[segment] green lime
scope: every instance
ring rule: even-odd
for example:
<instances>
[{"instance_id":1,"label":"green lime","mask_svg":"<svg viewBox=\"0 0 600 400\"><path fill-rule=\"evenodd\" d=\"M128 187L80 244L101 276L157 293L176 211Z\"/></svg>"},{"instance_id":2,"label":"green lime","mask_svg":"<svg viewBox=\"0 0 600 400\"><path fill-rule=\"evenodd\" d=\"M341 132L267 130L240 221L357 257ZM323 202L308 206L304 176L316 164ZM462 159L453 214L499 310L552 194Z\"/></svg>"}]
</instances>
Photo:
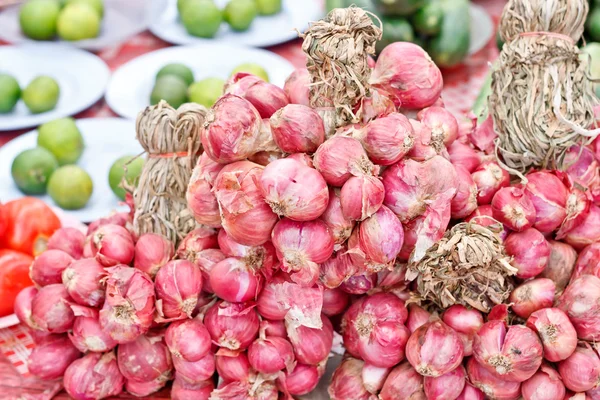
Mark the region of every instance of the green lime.
<instances>
[{"instance_id":1,"label":"green lime","mask_svg":"<svg viewBox=\"0 0 600 400\"><path fill-rule=\"evenodd\" d=\"M17 80L10 75L0 73L0 113L7 113L13 110L21 95L21 90Z\"/></svg>"},{"instance_id":2,"label":"green lime","mask_svg":"<svg viewBox=\"0 0 600 400\"><path fill-rule=\"evenodd\" d=\"M210 0L184 0L180 14L184 27L190 35L205 38L212 38L218 31L222 21L223 17L221 10Z\"/></svg>"},{"instance_id":3,"label":"green lime","mask_svg":"<svg viewBox=\"0 0 600 400\"><path fill-rule=\"evenodd\" d=\"M189 87L194 81L194 77L193 73L191 69L185 65L180 63L172 63L164 66L159 70L156 76L156 80L163 76L169 75L173 75L182 79Z\"/></svg>"},{"instance_id":4,"label":"green lime","mask_svg":"<svg viewBox=\"0 0 600 400\"><path fill-rule=\"evenodd\" d=\"M70 41L76 41L86 39L94 38L98 36L100 29L100 17L95 9L91 5L84 3L70 3L65 6L58 19L58 34L62 39Z\"/></svg>"},{"instance_id":5,"label":"green lime","mask_svg":"<svg viewBox=\"0 0 600 400\"><path fill-rule=\"evenodd\" d=\"M84 149L84 140L73 118L62 118L45 123L38 128L38 133L37 144L53 153L60 165L73 164L78 161Z\"/></svg>"},{"instance_id":6,"label":"green lime","mask_svg":"<svg viewBox=\"0 0 600 400\"><path fill-rule=\"evenodd\" d=\"M233 30L238 31L244 31L248 29L255 18L258 12L257 6L254 0L231 0L226 6L223 12L224 18Z\"/></svg>"},{"instance_id":7,"label":"green lime","mask_svg":"<svg viewBox=\"0 0 600 400\"><path fill-rule=\"evenodd\" d=\"M26 194L42 194L46 192L46 187L49 179L53 173L59 166L57 160L50 151L40 147L30 149L26 150L17 155L13 161L11 168L11 174L18 188Z\"/></svg>"},{"instance_id":8,"label":"green lime","mask_svg":"<svg viewBox=\"0 0 600 400\"><path fill-rule=\"evenodd\" d=\"M51 39L55 36L57 27L57 20L59 16L60 8L59 3L55 0L29 0L20 8L19 19L20 25L23 32L27 37L38 40L47 40Z\"/></svg>"},{"instance_id":9,"label":"green lime","mask_svg":"<svg viewBox=\"0 0 600 400\"><path fill-rule=\"evenodd\" d=\"M187 86L183 80L178 77L171 75L167 75L157 79L157 80L151 93L151 97L150 101L152 105L157 104L160 100L164 100L174 108L178 108L179 106L187 101Z\"/></svg>"},{"instance_id":10,"label":"green lime","mask_svg":"<svg viewBox=\"0 0 600 400\"><path fill-rule=\"evenodd\" d=\"M438 0L429 1L429 2L415 13L412 18L412 23L415 31L424 35L429 35L431 36L436 35L440 32L444 14L444 9L442 4Z\"/></svg>"},{"instance_id":11,"label":"green lime","mask_svg":"<svg viewBox=\"0 0 600 400\"><path fill-rule=\"evenodd\" d=\"M245 63L239 65L232 70L231 76L239 72L244 72L252 74L262 79L267 82L269 82L269 76L267 72L263 67L258 64L254 63Z\"/></svg>"},{"instance_id":12,"label":"green lime","mask_svg":"<svg viewBox=\"0 0 600 400\"><path fill-rule=\"evenodd\" d=\"M65 165L57 169L50 178L47 189L50 196L56 203L61 208L69 210L74 210L83 208L89 200L93 191L93 183L91 178L87 172L80 167L75 165Z\"/></svg>"},{"instance_id":13,"label":"green lime","mask_svg":"<svg viewBox=\"0 0 600 400\"><path fill-rule=\"evenodd\" d=\"M280 12L282 8L282 0L255 0L259 15L272 15L276 14Z\"/></svg>"},{"instance_id":14,"label":"green lime","mask_svg":"<svg viewBox=\"0 0 600 400\"><path fill-rule=\"evenodd\" d=\"M222 96L225 82L223 79L217 78L207 78L194 83L188 88L188 97L191 102L197 103L209 108Z\"/></svg>"},{"instance_id":15,"label":"green lime","mask_svg":"<svg viewBox=\"0 0 600 400\"><path fill-rule=\"evenodd\" d=\"M104 4L103 0L66 0L65 5L71 4L74 3L82 3L92 6L98 14L101 20L103 18L104 14Z\"/></svg>"},{"instance_id":16,"label":"green lime","mask_svg":"<svg viewBox=\"0 0 600 400\"><path fill-rule=\"evenodd\" d=\"M183 6L188 0L177 0L177 9L180 14L181 14Z\"/></svg>"},{"instance_id":17,"label":"green lime","mask_svg":"<svg viewBox=\"0 0 600 400\"><path fill-rule=\"evenodd\" d=\"M125 200L125 196L126 192L121 185L124 177L127 185L132 186L136 186L142 171L144 164L144 158L139 157L128 155L129 156L124 156L116 160L112 165L110 169L108 178L110 187L116 196L122 200Z\"/></svg>"},{"instance_id":18,"label":"green lime","mask_svg":"<svg viewBox=\"0 0 600 400\"><path fill-rule=\"evenodd\" d=\"M48 76L38 76L29 83L22 93L22 99L32 113L39 113L51 110L55 107L58 101L60 93L60 89L57 82L52 78Z\"/></svg>"}]
</instances>

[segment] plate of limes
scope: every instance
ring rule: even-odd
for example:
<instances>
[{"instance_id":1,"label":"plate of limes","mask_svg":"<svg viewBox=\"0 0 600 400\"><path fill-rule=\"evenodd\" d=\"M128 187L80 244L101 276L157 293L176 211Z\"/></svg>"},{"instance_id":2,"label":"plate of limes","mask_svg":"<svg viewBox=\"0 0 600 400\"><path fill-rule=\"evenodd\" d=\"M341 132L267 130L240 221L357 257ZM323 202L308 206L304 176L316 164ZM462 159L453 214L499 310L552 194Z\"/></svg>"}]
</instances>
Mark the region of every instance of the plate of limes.
<instances>
[{"instance_id":1,"label":"plate of limes","mask_svg":"<svg viewBox=\"0 0 600 400\"><path fill-rule=\"evenodd\" d=\"M249 72L282 88L285 80L294 70L293 64L272 52L265 50L213 42L208 42L196 45L171 47L152 52L136 58L125 64L113 73L105 97L110 108L118 114L126 118L135 119L140 111L151 104L156 104L161 98L176 108L184 102L194 102L209 107L222 93L224 83L234 72Z\"/></svg>"},{"instance_id":2,"label":"plate of limes","mask_svg":"<svg viewBox=\"0 0 600 400\"><path fill-rule=\"evenodd\" d=\"M27 41L52 41L71 44L84 49L97 51L112 45L116 45L126 40L130 37L146 29L152 18L152 11L148 0L25 0L20 4L8 7L0 13L0 39L12 43L19 43Z\"/></svg>"},{"instance_id":3,"label":"plate of limes","mask_svg":"<svg viewBox=\"0 0 600 400\"><path fill-rule=\"evenodd\" d=\"M324 14L321 0L156 0L153 4L153 19L150 25L151 32L165 41L176 44L191 44L209 40L238 44L255 47L267 47L294 39L298 37L296 29L301 32L305 30L310 22L320 19Z\"/></svg>"},{"instance_id":4,"label":"plate of limes","mask_svg":"<svg viewBox=\"0 0 600 400\"><path fill-rule=\"evenodd\" d=\"M144 157L139 155L144 151L135 138L135 121L118 118L92 118L75 120L71 118L61 118L43 124L35 130L17 137L0 148L0 201L4 202L25 196L36 196L53 206L60 208L66 216L71 217L83 222L89 222L110 214L113 210L126 211L127 207L123 205L125 194L124 186L131 188L136 184L144 163Z\"/></svg>"},{"instance_id":5,"label":"plate of limes","mask_svg":"<svg viewBox=\"0 0 600 400\"><path fill-rule=\"evenodd\" d=\"M51 43L32 43L12 46L0 46L0 131L18 129L35 126L54 119L75 114L91 106L103 96L110 73L106 64L98 57L85 51L64 45Z\"/></svg>"}]
</instances>

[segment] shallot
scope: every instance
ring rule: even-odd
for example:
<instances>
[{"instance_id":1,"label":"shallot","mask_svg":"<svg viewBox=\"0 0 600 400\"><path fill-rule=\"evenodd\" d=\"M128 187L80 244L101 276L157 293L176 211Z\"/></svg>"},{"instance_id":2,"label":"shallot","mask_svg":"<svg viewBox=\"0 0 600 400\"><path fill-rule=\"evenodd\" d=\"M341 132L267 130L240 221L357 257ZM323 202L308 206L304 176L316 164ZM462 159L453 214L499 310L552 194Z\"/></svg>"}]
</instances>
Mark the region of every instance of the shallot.
<instances>
[{"instance_id":1,"label":"shallot","mask_svg":"<svg viewBox=\"0 0 600 400\"><path fill-rule=\"evenodd\" d=\"M29 356L27 366L30 373L41 379L48 380L53 380L62 376L69 365L81 356L79 350L74 346L66 335L61 335L49 341L36 345Z\"/></svg>"},{"instance_id":2,"label":"shallot","mask_svg":"<svg viewBox=\"0 0 600 400\"><path fill-rule=\"evenodd\" d=\"M586 342L582 342L576 348L574 352L569 357L558 364L558 371L566 388L576 392L583 392L597 387L600 380L600 359L596 351Z\"/></svg>"},{"instance_id":3,"label":"shallot","mask_svg":"<svg viewBox=\"0 0 600 400\"><path fill-rule=\"evenodd\" d=\"M125 390L130 394L137 397L146 397L158 391L164 387L167 382L164 378L160 377L150 381L146 381L142 382L128 379L125 383Z\"/></svg>"},{"instance_id":4,"label":"shallot","mask_svg":"<svg viewBox=\"0 0 600 400\"><path fill-rule=\"evenodd\" d=\"M191 318L193 312L196 307L199 295L202 288L202 275L200 270L197 266L186 260L174 260L169 262L161 268L156 275L155 280L155 284L157 300L156 305L157 310L160 316L170 319L174 319Z\"/></svg>"},{"instance_id":5,"label":"shallot","mask_svg":"<svg viewBox=\"0 0 600 400\"><path fill-rule=\"evenodd\" d=\"M196 221L199 223L215 228L221 227L221 221L218 202L212 190L217 176L223 167L223 165L216 162L211 159L205 151L200 157L192 173L186 192L186 200L189 208L192 212Z\"/></svg>"},{"instance_id":6,"label":"shallot","mask_svg":"<svg viewBox=\"0 0 600 400\"><path fill-rule=\"evenodd\" d=\"M204 323L211 336L213 342L224 348L232 350L244 350L251 344L258 335L259 325L258 315L253 307L240 303L236 303L218 302L208 309L204 318Z\"/></svg>"},{"instance_id":7,"label":"shallot","mask_svg":"<svg viewBox=\"0 0 600 400\"><path fill-rule=\"evenodd\" d=\"M117 346L117 342L106 332L102 328L99 321L99 314L98 310L91 308L75 305L71 305L75 318L74 324L72 330L69 334L69 337L74 346L80 351L84 353L91 352L106 352L111 350Z\"/></svg>"},{"instance_id":8,"label":"shallot","mask_svg":"<svg viewBox=\"0 0 600 400\"><path fill-rule=\"evenodd\" d=\"M408 305L408 317L406 322L406 326L411 333L421 326L429 322L430 318L432 317L430 313L416 304L412 303Z\"/></svg>"},{"instance_id":9,"label":"shallot","mask_svg":"<svg viewBox=\"0 0 600 400\"><path fill-rule=\"evenodd\" d=\"M577 250L581 250L588 245L600 241L600 207L596 205L591 205L588 213L582 220L580 224L567 232L564 237L564 241L572 246Z\"/></svg>"},{"instance_id":10,"label":"shallot","mask_svg":"<svg viewBox=\"0 0 600 400\"><path fill-rule=\"evenodd\" d=\"M505 225L510 229L514 231L521 232L533 226L536 220L536 210L533 203L526 192L520 188L516 187L505 187L498 190L495 194L491 202L492 210L492 217Z\"/></svg>"},{"instance_id":11,"label":"shallot","mask_svg":"<svg viewBox=\"0 0 600 400\"><path fill-rule=\"evenodd\" d=\"M147 273L150 277L154 278L159 269L167 263L174 255L174 247L173 243L161 235L152 233L147 233L140 236L135 245L134 267L142 271Z\"/></svg>"},{"instance_id":12,"label":"shallot","mask_svg":"<svg viewBox=\"0 0 600 400\"><path fill-rule=\"evenodd\" d=\"M187 361L182 358L173 358L173 364L176 371L176 378L185 381L186 383L195 385L211 378L215 371L215 355L210 351L209 353L197 361L193 362Z\"/></svg>"},{"instance_id":13,"label":"shallot","mask_svg":"<svg viewBox=\"0 0 600 400\"><path fill-rule=\"evenodd\" d=\"M215 388L214 383L211 379L195 385L191 385L182 380L176 378L173 383L170 394L172 400L208 400L212 392Z\"/></svg>"},{"instance_id":14,"label":"shallot","mask_svg":"<svg viewBox=\"0 0 600 400\"><path fill-rule=\"evenodd\" d=\"M288 105L289 101L286 94L283 89L275 85L262 80L258 80L247 87L242 97L249 101L256 109L262 118L269 118L278 110Z\"/></svg>"},{"instance_id":15,"label":"shallot","mask_svg":"<svg viewBox=\"0 0 600 400\"><path fill-rule=\"evenodd\" d=\"M328 355L331 351L333 340L333 327L328 318L322 315L321 318L321 327L315 328L289 323L286 325L288 338L292 345L297 361L304 364L312 365L316 365L327 359Z\"/></svg>"},{"instance_id":16,"label":"shallot","mask_svg":"<svg viewBox=\"0 0 600 400\"><path fill-rule=\"evenodd\" d=\"M519 317L526 319L535 311L552 306L554 302L556 287L554 283L551 279L543 278L536 278L523 283L514 289L510 295L509 300L512 304L512 311Z\"/></svg>"},{"instance_id":17,"label":"shallot","mask_svg":"<svg viewBox=\"0 0 600 400\"><path fill-rule=\"evenodd\" d=\"M462 219L467 217L477 209L477 187L470 174L465 168L459 165L455 165L455 169L457 174L457 178L458 184L456 194L452 199L451 204L451 215L453 219Z\"/></svg>"},{"instance_id":18,"label":"shallot","mask_svg":"<svg viewBox=\"0 0 600 400\"><path fill-rule=\"evenodd\" d=\"M485 400L485 396L483 392L477 388L473 386L468 382L467 382L464 387L462 393L458 396L456 400Z\"/></svg>"},{"instance_id":19,"label":"shallot","mask_svg":"<svg viewBox=\"0 0 600 400\"><path fill-rule=\"evenodd\" d=\"M292 346L288 340L276 336L268 337L262 332L259 338L254 341L248 348L248 359L251 366L260 373L271 374L278 372L285 369L289 372L293 370L295 358Z\"/></svg>"},{"instance_id":20,"label":"shallot","mask_svg":"<svg viewBox=\"0 0 600 400\"><path fill-rule=\"evenodd\" d=\"M475 357L471 357L466 363L467 374L471 383L485 394L487 398L507 400L516 400L520 398L521 390L521 383L519 382L506 380L497 376L476 361ZM465 400L472 400L469 398L465 398Z\"/></svg>"},{"instance_id":21,"label":"shallot","mask_svg":"<svg viewBox=\"0 0 600 400\"><path fill-rule=\"evenodd\" d=\"M268 280L272 275L276 267L277 259L276 252L272 242L268 241L261 245L255 246L249 246L243 245L237 242L223 230L219 230L218 243L221 250L227 257L238 257L250 268L254 271L261 272ZM202 262L199 267L203 268Z\"/></svg>"},{"instance_id":22,"label":"shallot","mask_svg":"<svg viewBox=\"0 0 600 400\"><path fill-rule=\"evenodd\" d=\"M286 80L283 89L292 104L300 104L306 106L310 106L310 97L309 92L310 78L307 68L301 67L293 71Z\"/></svg>"},{"instance_id":23,"label":"shallot","mask_svg":"<svg viewBox=\"0 0 600 400\"><path fill-rule=\"evenodd\" d=\"M557 307L566 313L577 332L578 338L584 340L595 341L600 339L600 278L592 275L582 275L571 282L558 300Z\"/></svg>"},{"instance_id":24,"label":"shallot","mask_svg":"<svg viewBox=\"0 0 600 400\"><path fill-rule=\"evenodd\" d=\"M592 203L591 196L589 192L578 189L580 188L572 187L567 200L566 210L567 214L562 224L556 234L556 239L560 240L564 238L568 232L581 225L584 220L588 217Z\"/></svg>"},{"instance_id":25,"label":"shallot","mask_svg":"<svg viewBox=\"0 0 600 400\"><path fill-rule=\"evenodd\" d=\"M450 160L455 167L460 166L467 170L469 173L473 173L479 166L482 162L482 158L480 153L475 150L471 147L457 140L448 147L448 151Z\"/></svg>"},{"instance_id":26,"label":"shallot","mask_svg":"<svg viewBox=\"0 0 600 400\"><path fill-rule=\"evenodd\" d=\"M476 185L478 191L477 200L479 205L483 205L490 204L494 196L499 189L509 186L510 182L510 177L507 171L500 167L497 162L489 161L481 164L473 171L472 178Z\"/></svg>"},{"instance_id":27,"label":"shallot","mask_svg":"<svg viewBox=\"0 0 600 400\"><path fill-rule=\"evenodd\" d=\"M541 278L547 278L552 280L556 286L557 292L562 292L569 282L574 270L577 270L575 262L580 260L585 259L586 250L584 249L578 259L577 252L572 246L558 241L550 240L548 242L550 246L550 255L545 269L538 276ZM598 244L598 255L595 256L594 260L600 260L600 246ZM600 261L597 263L600 267Z\"/></svg>"},{"instance_id":28,"label":"shallot","mask_svg":"<svg viewBox=\"0 0 600 400\"><path fill-rule=\"evenodd\" d=\"M522 383L521 390L524 400L563 400L566 392L566 390L561 378L557 371L547 364L543 364L538 372L529 379Z\"/></svg>"},{"instance_id":29,"label":"shallot","mask_svg":"<svg viewBox=\"0 0 600 400\"><path fill-rule=\"evenodd\" d=\"M211 338L209 332L201 321L197 319L187 319L189 320L178 321L171 323L165 332L165 342L174 358L181 358L189 362L193 362L198 361L207 355L211 348Z\"/></svg>"},{"instance_id":30,"label":"shallot","mask_svg":"<svg viewBox=\"0 0 600 400\"><path fill-rule=\"evenodd\" d=\"M75 259L79 259L83 257L83 249L85 241L85 235L78 229L70 227L63 227L54 232L48 240L47 245L47 250L61 250L65 252Z\"/></svg>"},{"instance_id":31,"label":"shallot","mask_svg":"<svg viewBox=\"0 0 600 400\"><path fill-rule=\"evenodd\" d=\"M119 225L113 224L107 224L99 227L92 235L90 239L92 246L92 250L97 260L104 266L109 267L119 264L130 264L134 256L134 244L133 239L129 231L125 228Z\"/></svg>"},{"instance_id":32,"label":"shallot","mask_svg":"<svg viewBox=\"0 0 600 400\"><path fill-rule=\"evenodd\" d=\"M141 382L148 382L163 377L165 381L171 378L173 363L168 349L163 340L162 336L158 334L153 333L149 335L141 335L134 341L118 345L117 357L119 369L126 379Z\"/></svg>"},{"instance_id":33,"label":"shallot","mask_svg":"<svg viewBox=\"0 0 600 400\"><path fill-rule=\"evenodd\" d=\"M105 268L94 258L86 258L73 261L62 273L62 281L66 290L74 301L82 306L101 307L105 300L105 288L104 279L106 276Z\"/></svg>"},{"instance_id":34,"label":"shallot","mask_svg":"<svg viewBox=\"0 0 600 400\"><path fill-rule=\"evenodd\" d=\"M298 104L289 104L281 108L270 117L270 125L274 141L281 150L286 153L311 153L315 152L325 139L325 130L323 121L317 112L313 108Z\"/></svg>"},{"instance_id":35,"label":"shallot","mask_svg":"<svg viewBox=\"0 0 600 400\"><path fill-rule=\"evenodd\" d=\"M44 286L52 284L62 283L62 272L74 259L67 253L61 250L46 250L35 259L30 268L30 276L33 282L39 286Z\"/></svg>"},{"instance_id":36,"label":"shallot","mask_svg":"<svg viewBox=\"0 0 600 400\"><path fill-rule=\"evenodd\" d=\"M518 269L516 276L521 279L526 279L534 277L540 274L547 265L550 254L550 246L545 238L540 232L533 228L529 228L521 232L514 232L509 235L504 242L506 253L513 258L511 265Z\"/></svg>"},{"instance_id":37,"label":"shallot","mask_svg":"<svg viewBox=\"0 0 600 400\"><path fill-rule=\"evenodd\" d=\"M384 202L385 190L384 186L380 179L376 177L367 175L350 177L343 185L340 194L340 199L342 211L344 217L351 220L362 221L377 212Z\"/></svg>"},{"instance_id":38,"label":"shallot","mask_svg":"<svg viewBox=\"0 0 600 400\"><path fill-rule=\"evenodd\" d=\"M314 390L319 382L320 374L317 366L302 364L296 364L295 368L292 371L285 374L285 383L284 383L287 393L298 396L306 394Z\"/></svg>"},{"instance_id":39,"label":"shallot","mask_svg":"<svg viewBox=\"0 0 600 400\"><path fill-rule=\"evenodd\" d=\"M428 400L455 400L462 392L466 382L466 373L463 366L459 366L452 371L438 377L430 377L428 376L424 377L424 390Z\"/></svg>"},{"instance_id":40,"label":"shallot","mask_svg":"<svg viewBox=\"0 0 600 400\"><path fill-rule=\"evenodd\" d=\"M417 400L426 400L427 398L424 391L424 381L422 376L413 368L409 362L405 362L398 365L390 372L385 381L379 396L380 400L412 399Z\"/></svg>"},{"instance_id":41,"label":"shallot","mask_svg":"<svg viewBox=\"0 0 600 400\"><path fill-rule=\"evenodd\" d=\"M442 143L447 146L453 143L458 138L458 123L454 115L444 108L437 106L432 106L419 111L416 118L431 131L432 141Z\"/></svg>"},{"instance_id":42,"label":"shallot","mask_svg":"<svg viewBox=\"0 0 600 400\"><path fill-rule=\"evenodd\" d=\"M323 291L323 304L322 311L324 315L330 317L341 314L347 309L349 301L349 297L347 293L338 288L331 289L325 288Z\"/></svg>"},{"instance_id":43,"label":"shallot","mask_svg":"<svg viewBox=\"0 0 600 400\"><path fill-rule=\"evenodd\" d=\"M364 363L363 361L349 357L346 357L340 364L335 371L331 379L331 382L328 388L328 393L331 400L345 400L349 399L358 400L371 400L373 395L367 391L362 380L361 374Z\"/></svg>"},{"instance_id":44,"label":"shallot","mask_svg":"<svg viewBox=\"0 0 600 400\"><path fill-rule=\"evenodd\" d=\"M371 393L376 394L381 390L385 381L391 370L391 368L387 367L377 367L371 364L365 363L362 372L362 376L363 384L367 390Z\"/></svg>"},{"instance_id":45,"label":"shallot","mask_svg":"<svg viewBox=\"0 0 600 400\"><path fill-rule=\"evenodd\" d=\"M569 192L567 187L557 175L547 171L540 171L527 174L527 183L524 188L536 211L536 218L533 227L544 233L548 233L558 229L565 219L567 214L566 209Z\"/></svg>"},{"instance_id":46,"label":"shallot","mask_svg":"<svg viewBox=\"0 0 600 400\"><path fill-rule=\"evenodd\" d=\"M32 300L31 309L31 317L32 325L37 329L52 333L64 333L68 331L72 328L75 317L70 305L72 301L63 285L59 284L52 284L40 288L38 292Z\"/></svg>"},{"instance_id":47,"label":"shallot","mask_svg":"<svg viewBox=\"0 0 600 400\"><path fill-rule=\"evenodd\" d=\"M456 304L446 309L442 316L443 323L445 323L457 332L463 342L464 356L468 356L472 355L472 347L474 335L476 334L483 325L483 317L479 311L474 309L468 309L462 305Z\"/></svg>"},{"instance_id":48,"label":"shallot","mask_svg":"<svg viewBox=\"0 0 600 400\"><path fill-rule=\"evenodd\" d=\"M353 137L359 139L366 151L370 159L375 163L381 165L391 165L401 160L411 149L414 143L414 131L407 117L396 112L373 120L364 126L364 128L357 130L353 133Z\"/></svg>"},{"instance_id":49,"label":"shallot","mask_svg":"<svg viewBox=\"0 0 600 400\"><path fill-rule=\"evenodd\" d=\"M65 372L64 377L64 385L65 389L70 396L76 400L80 400L101 399L119 395L122 391L125 380L119 369L114 351L105 353L89 353L82 358L72 362Z\"/></svg>"},{"instance_id":50,"label":"shallot","mask_svg":"<svg viewBox=\"0 0 600 400\"><path fill-rule=\"evenodd\" d=\"M329 190L329 202L327 207L321 216L321 218L327 225L333 234L334 242L337 244L343 244L350 236L355 224L353 220L345 217L342 209L340 197L340 190L331 188Z\"/></svg>"},{"instance_id":51,"label":"shallot","mask_svg":"<svg viewBox=\"0 0 600 400\"><path fill-rule=\"evenodd\" d=\"M218 375L226 381L247 381L251 372L251 367L246 353L239 351L233 351L226 348L220 348L215 355L215 364Z\"/></svg>"},{"instance_id":52,"label":"shallot","mask_svg":"<svg viewBox=\"0 0 600 400\"><path fill-rule=\"evenodd\" d=\"M38 293L38 289L34 286L30 286L21 290L18 294L15 299L14 307L14 311L20 323L30 328L35 328L32 318L32 302L34 298Z\"/></svg>"},{"instance_id":53,"label":"shallot","mask_svg":"<svg viewBox=\"0 0 600 400\"><path fill-rule=\"evenodd\" d=\"M340 187L352 176L371 175L378 171L377 167L370 161L366 152L359 140L350 137L342 136L334 136L324 142L318 149L314 155L313 163L315 168L320 172L322 176L329 185Z\"/></svg>"}]
</instances>

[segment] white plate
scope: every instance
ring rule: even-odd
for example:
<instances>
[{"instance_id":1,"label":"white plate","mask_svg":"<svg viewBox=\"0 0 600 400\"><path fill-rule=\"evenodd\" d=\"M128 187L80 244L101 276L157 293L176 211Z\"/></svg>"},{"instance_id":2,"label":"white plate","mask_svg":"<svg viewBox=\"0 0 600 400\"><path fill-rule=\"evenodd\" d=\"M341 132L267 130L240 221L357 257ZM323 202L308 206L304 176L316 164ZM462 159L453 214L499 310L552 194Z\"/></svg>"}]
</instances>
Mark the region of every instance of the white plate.
<instances>
[{"instance_id":1,"label":"white plate","mask_svg":"<svg viewBox=\"0 0 600 400\"><path fill-rule=\"evenodd\" d=\"M45 122L55 119L75 114L89 107L103 96L110 73L108 67L99 57L85 51L64 45L51 43L29 43L16 46L0 46L0 72L12 75L17 79L23 90L33 78L39 75L49 75L58 82L60 89L59 101L54 109L44 113L32 114L21 99L11 113L0 114L0 131L7 130L13 130L40 125Z\"/></svg>"},{"instance_id":2,"label":"white plate","mask_svg":"<svg viewBox=\"0 0 600 400\"><path fill-rule=\"evenodd\" d=\"M67 43L77 47L89 50L100 50L106 47L118 44L126 40L130 37L146 29L152 18L151 12L152 8L148 6L150 0L104 0L105 7L105 11L99 36L95 38L72 42L64 41L58 39L54 42ZM10 43L31 42L40 42L28 38L22 33L19 23L19 5L6 8L0 15L0 39Z\"/></svg>"},{"instance_id":3,"label":"white plate","mask_svg":"<svg viewBox=\"0 0 600 400\"><path fill-rule=\"evenodd\" d=\"M320 1L314 0L283 0L282 12L272 16L258 16L247 31L237 32L230 29L227 23L223 22L215 37L211 39L206 39L193 36L187 33L178 15L177 0L155 0L153 12L155 16L150 26L150 31L160 38L168 42L176 44L191 44L210 41L217 41L256 47L266 47L285 42L297 38L298 34L295 30L303 31L308 27L308 23L323 18L324 11ZM217 5L222 8L227 4L227 0L216 0Z\"/></svg>"},{"instance_id":4,"label":"white plate","mask_svg":"<svg viewBox=\"0 0 600 400\"><path fill-rule=\"evenodd\" d=\"M110 214L113 210L125 211L129 208L119 205L119 200L111 191L108 181L108 173L111 165L118 158L124 155L139 155L143 150L135 138L135 125L134 121L117 118L90 118L77 120L76 122L83 136L85 144L85 150L78 164L89 173L93 181L94 187L92 196L88 204L80 210L63 210L65 215L83 222L90 222ZM13 159L22 151L36 146L37 136L37 131L34 130L18 137L9 142L0 148L0 201L8 201L25 196L15 185L11 176L10 170ZM48 195L39 197L50 205L56 205Z\"/></svg>"},{"instance_id":5,"label":"white plate","mask_svg":"<svg viewBox=\"0 0 600 400\"><path fill-rule=\"evenodd\" d=\"M4 317L0 317L0 329L1 329L16 325L20 322L19 321L15 313Z\"/></svg>"},{"instance_id":6,"label":"white plate","mask_svg":"<svg viewBox=\"0 0 600 400\"><path fill-rule=\"evenodd\" d=\"M239 47L218 42L207 42L194 46L172 47L155 51L136 58L122 66L112 75L105 98L110 108L119 115L128 118L135 119L140 111L149 105L151 92L155 81L155 75L165 64L177 62L182 63L190 67L194 73L195 80L199 80L209 77L219 77L227 79L231 71L240 64L248 62L257 63L265 68L272 83L282 87L286 79L294 69L293 65L283 58L269 51L258 49Z\"/></svg>"},{"instance_id":7,"label":"white plate","mask_svg":"<svg viewBox=\"0 0 600 400\"><path fill-rule=\"evenodd\" d=\"M470 38L469 54L473 54L485 47L494 34L494 25L492 20L483 7L474 4L470 4L469 11L471 19L470 26L471 33Z\"/></svg>"}]
</instances>

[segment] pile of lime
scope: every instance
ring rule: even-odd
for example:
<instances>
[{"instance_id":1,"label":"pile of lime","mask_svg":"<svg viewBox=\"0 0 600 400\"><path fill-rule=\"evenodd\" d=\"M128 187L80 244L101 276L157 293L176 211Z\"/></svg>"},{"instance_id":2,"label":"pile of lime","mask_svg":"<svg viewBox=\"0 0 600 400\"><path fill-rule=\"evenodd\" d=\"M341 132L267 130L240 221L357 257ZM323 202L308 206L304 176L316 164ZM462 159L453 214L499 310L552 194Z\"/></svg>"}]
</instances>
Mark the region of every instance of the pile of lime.
<instances>
[{"instance_id":1,"label":"pile of lime","mask_svg":"<svg viewBox=\"0 0 600 400\"><path fill-rule=\"evenodd\" d=\"M225 82L222 78L216 77L209 77L198 81L194 81L194 75L191 69L187 66L181 63L172 63L164 66L160 69L156 75L155 82L150 98L151 105L157 104L160 100L164 100L175 108L187 102L191 102L199 104L209 108L222 96ZM269 80L268 74L262 66L254 63L244 63L236 67L231 73L231 75L240 72L245 72L253 74L268 82Z\"/></svg>"},{"instance_id":2,"label":"pile of lime","mask_svg":"<svg viewBox=\"0 0 600 400\"><path fill-rule=\"evenodd\" d=\"M75 41L94 38L98 36L104 13L104 5L103 0L29 0L21 6L19 17L21 29L27 37L37 40L51 40L57 36L64 40Z\"/></svg>"},{"instance_id":3,"label":"pile of lime","mask_svg":"<svg viewBox=\"0 0 600 400\"><path fill-rule=\"evenodd\" d=\"M177 0L177 6L180 17L185 28L190 35L205 38L211 38L215 36L219 29L222 22L226 22L233 31L247 31L258 14L266 16L274 15L280 12L282 8L282 0L230 0L222 10L215 4L213 0Z\"/></svg>"},{"instance_id":4,"label":"pile of lime","mask_svg":"<svg viewBox=\"0 0 600 400\"><path fill-rule=\"evenodd\" d=\"M46 76L36 76L22 91L17 80L13 76L4 73L0 73L0 113L10 113L14 108L21 97L31 113L40 113L49 111L55 108L59 98L60 90L58 83L52 77Z\"/></svg>"}]
</instances>

